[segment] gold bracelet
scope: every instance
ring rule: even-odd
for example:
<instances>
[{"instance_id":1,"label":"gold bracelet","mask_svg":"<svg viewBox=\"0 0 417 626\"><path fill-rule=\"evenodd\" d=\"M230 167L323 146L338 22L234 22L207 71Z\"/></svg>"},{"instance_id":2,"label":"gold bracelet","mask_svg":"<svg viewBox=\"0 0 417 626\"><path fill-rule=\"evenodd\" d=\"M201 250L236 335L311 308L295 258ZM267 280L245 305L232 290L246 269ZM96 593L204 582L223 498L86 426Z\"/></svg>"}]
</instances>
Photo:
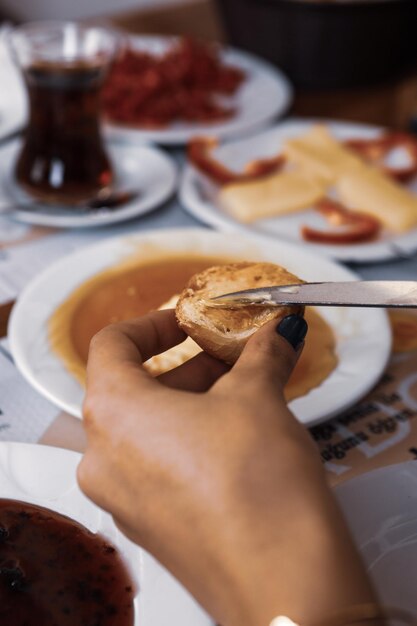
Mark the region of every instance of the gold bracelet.
<instances>
[{"instance_id":1,"label":"gold bracelet","mask_svg":"<svg viewBox=\"0 0 417 626\"><path fill-rule=\"evenodd\" d=\"M391 607L382 607L374 603L355 605L344 609L333 616L315 624L311 624L308 626L352 626L362 624L382 626L388 626L395 619L395 626L417 626L417 617L409 612L402 609ZM269 626L300 626L286 616L277 616L271 622Z\"/></svg>"}]
</instances>

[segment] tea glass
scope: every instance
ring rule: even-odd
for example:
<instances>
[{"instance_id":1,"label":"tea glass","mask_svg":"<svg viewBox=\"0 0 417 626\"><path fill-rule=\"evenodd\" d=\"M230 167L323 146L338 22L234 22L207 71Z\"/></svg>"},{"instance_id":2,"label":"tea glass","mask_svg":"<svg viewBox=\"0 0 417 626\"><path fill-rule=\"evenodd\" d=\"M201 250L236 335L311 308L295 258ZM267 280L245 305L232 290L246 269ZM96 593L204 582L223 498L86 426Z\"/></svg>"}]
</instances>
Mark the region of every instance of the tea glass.
<instances>
[{"instance_id":1,"label":"tea glass","mask_svg":"<svg viewBox=\"0 0 417 626\"><path fill-rule=\"evenodd\" d=\"M100 92L108 70L118 49L119 37L112 31L99 27L82 25L74 22L52 22L46 21L26 24L13 29L9 34L8 39L12 54L23 74L29 101L29 118L21 149L15 165L14 175L18 186L33 197L42 202L69 205L89 200L111 185L113 180L112 166L106 152L100 130Z\"/></svg>"}]
</instances>

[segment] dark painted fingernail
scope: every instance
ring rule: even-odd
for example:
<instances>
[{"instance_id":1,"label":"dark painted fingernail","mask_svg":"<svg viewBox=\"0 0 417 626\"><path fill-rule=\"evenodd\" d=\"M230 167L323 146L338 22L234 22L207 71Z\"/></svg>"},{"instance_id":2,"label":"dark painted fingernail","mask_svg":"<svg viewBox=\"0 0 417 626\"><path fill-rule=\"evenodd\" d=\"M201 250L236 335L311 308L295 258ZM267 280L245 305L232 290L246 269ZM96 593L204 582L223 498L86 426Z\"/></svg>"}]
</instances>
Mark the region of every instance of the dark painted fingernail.
<instances>
[{"instance_id":1,"label":"dark painted fingernail","mask_svg":"<svg viewBox=\"0 0 417 626\"><path fill-rule=\"evenodd\" d=\"M308 325L303 317L294 314L287 316L281 320L276 329L277 333L287 340L296 351L303 342L308 330Z\"/></svg>"}]
</instances>

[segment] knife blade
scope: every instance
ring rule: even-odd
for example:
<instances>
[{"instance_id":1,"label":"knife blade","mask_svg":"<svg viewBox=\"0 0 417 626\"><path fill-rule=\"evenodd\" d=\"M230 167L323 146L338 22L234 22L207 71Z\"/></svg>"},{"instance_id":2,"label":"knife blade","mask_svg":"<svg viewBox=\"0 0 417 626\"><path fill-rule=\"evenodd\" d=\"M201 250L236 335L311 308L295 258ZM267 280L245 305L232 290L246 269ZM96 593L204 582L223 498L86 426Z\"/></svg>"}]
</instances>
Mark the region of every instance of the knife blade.
<instances>
[{"instance_id":1,"label":"knife blade","mask_svg":"<svg viewBox=\"0 0 417 626\"><path fill-rule=\"evenodd\" d=\"M354 281L350 282L320 282L273 286L264 287L234 292L220 295L206 301L209 306L229 308L252 305L267 306L277 306L297 304L307 305L330 306L394 308L417 308L417 281Z\"/></svg>"}]
</instances>

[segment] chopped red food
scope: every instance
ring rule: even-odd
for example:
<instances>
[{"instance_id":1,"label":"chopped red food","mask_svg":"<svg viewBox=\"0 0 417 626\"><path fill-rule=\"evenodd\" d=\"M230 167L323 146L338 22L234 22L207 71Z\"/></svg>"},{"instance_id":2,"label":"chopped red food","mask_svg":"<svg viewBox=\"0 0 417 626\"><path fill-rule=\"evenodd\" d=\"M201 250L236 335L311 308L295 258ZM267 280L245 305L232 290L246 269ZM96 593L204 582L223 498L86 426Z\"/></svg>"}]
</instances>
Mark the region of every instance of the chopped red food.
<instances>
[{"instance_id":1,"label":"chopped red food","mask_svg":"<svg viewBox=\"0 0 417 626\"><path fill-rule=\"evenodd\" d=\"M124 124L148 127L162 127L175 121L214 122L224 120L235 114L235 109L220 102L218 96L233 95L238 89L245 77L244 72L238 68L223 64L217 47L187 38L181 38L163 55L154 55L147 52L127 48L113 65L103 90L103 106L105 116L112 121Z\"/></svg>"}]
</instances>

